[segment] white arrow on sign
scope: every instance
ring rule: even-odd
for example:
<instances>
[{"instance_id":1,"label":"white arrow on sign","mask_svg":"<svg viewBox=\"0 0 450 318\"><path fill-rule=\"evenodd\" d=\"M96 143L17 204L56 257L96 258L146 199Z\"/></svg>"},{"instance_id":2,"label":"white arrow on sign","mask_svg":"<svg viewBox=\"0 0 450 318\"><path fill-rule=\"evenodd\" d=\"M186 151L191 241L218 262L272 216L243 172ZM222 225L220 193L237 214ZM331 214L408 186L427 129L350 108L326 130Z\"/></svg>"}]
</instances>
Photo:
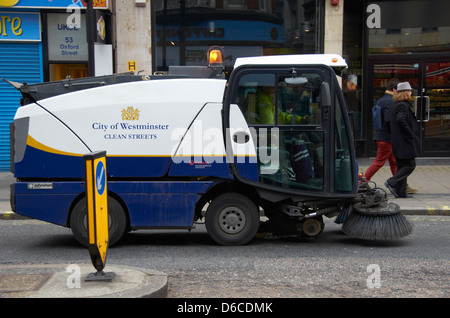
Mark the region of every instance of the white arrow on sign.
<instances>
[{"instance_id":1,"label":"white arrow on sign","mask_svg":"<svg viewBox=\"0 0 450 318\"><path fill-rule=\"evenodd\" d=\"M102 168L100 176L97 177L97 189L100 191L101 190L103 186L102 182L104 171L104 167L102 164L101 170Z\"/></svg>"}]
</instances>

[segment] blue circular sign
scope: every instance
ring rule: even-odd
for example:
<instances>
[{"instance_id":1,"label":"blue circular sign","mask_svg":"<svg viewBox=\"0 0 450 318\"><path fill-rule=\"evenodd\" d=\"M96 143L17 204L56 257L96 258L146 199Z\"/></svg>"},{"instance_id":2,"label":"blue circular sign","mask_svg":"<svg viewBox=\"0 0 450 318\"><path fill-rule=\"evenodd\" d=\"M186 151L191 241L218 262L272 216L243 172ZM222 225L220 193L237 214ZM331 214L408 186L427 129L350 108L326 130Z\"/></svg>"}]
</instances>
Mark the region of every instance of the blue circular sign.
<instances>
[{"instance_id":1,"label":"blue circular sign","mask_svg":"<svg viewBox=\"0 0 450 318\"><path fill-rule=\"evenodd\" d=\"M96 168L96 181L95 179L96 187L97 191L99 195L103 195L104 192L106 187L106 170L104 165L102 161L99 161Z\"/></svg>"}]
</instances>

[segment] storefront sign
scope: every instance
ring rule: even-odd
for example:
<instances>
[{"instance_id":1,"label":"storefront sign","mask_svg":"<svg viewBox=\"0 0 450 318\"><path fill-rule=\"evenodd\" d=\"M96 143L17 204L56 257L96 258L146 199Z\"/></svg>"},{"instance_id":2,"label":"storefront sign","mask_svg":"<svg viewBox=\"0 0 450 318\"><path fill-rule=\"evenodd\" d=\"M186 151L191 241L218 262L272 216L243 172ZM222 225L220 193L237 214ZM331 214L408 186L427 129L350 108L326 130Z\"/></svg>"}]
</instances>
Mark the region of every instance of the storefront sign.
<instances>
[{"instance_id":1,"label":"storefront sign","mask_svg":"<svg viewBox=\"0 0 450 318\"><path fill-rule=\"evenodd\" d=\"M108 14L104 11L97 10L95 13L96 13L96 41L94 42L99 43L106 44L108 36L109 36L110 28L107 24L106 14Z\"/></svg>"},{"instance_id":2,"label":"storefront sign","mask_svg":"<svg viewBox=\"0 0 450 318\"><path fill-rule=\"evenodd\" d=\"M73 24L68 24L67 21L68 14L62 14L52 13L48 15L48 39L49 61L88 61L88 49L86 35L86 20L84 15L80 18L81 22L80 27Z\"/></svg>"},{"instance_id":3,"label":"storefront sign","mask_svg":"<svg viewBox=\"0 0 450 318\"><path fill-rule=\"evenodd\" d=\"M66 8L70 6L74 6L82 8L86 8L86 0L17 0L0 0L0 6L4 6L22 8L46 8L61 9ZM105 9L109 8L109 0L93 0L93 4L94 8Z\"/></svg>"},{"instance_id":4,"label":"storefront sign","mask_svg":"<svg viewBox=\"0 0 450 318\"><path fill-rule=\"evenodd\" d=\"M28 13L6 12L0 12L0 41L16 41L39 42L41 41L40 17L39 13Z\"/></svg>"},{"instance_id":5,"label":"storefront sign","mask_svg":"<svg viewBox=\"0 0 450 318\"><path fill-rule=\"evenodd\" d=\"M211 22L190 22L188 27L185 28L184 35L186 41L247 41L255 42L262 41L279 43L283 41L284 33L282 25L272 23L263 21L245 21L223 20L216 20ZM160 25L157 26L156 33L157 42L178 42L180 33L178 24L166 24L165 29Z\"/></svg>"},{"instance_id":6,"label":"storefront sign","mask_svg":"<svg viewBox=\"0 0 450 318\"><path fill-rule=\"evenodd\" d=\"M17 4L19 0L0 0L0 6L7 7L11 7Z\"/></svg>"}]
</instances>

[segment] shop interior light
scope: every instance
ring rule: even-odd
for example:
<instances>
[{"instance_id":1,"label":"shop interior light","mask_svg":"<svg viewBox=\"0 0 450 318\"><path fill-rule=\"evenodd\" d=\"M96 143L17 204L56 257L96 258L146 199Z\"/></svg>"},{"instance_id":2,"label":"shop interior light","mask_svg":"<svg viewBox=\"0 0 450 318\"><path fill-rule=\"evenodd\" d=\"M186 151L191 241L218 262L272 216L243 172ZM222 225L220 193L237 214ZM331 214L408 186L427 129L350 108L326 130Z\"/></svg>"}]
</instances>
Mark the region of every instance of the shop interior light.
<instances>
[{"instance_id":1,"label":"shop interior light","mask_svg":"<svg viewBox=\"0 0 450 318\"><path fill-rule=\"evenodd\" d=\"M305 32L309 32L311 31L311 27L309 22L307 21L305 21L304 24L304 30Z\"/></svg>"}]
</instances>

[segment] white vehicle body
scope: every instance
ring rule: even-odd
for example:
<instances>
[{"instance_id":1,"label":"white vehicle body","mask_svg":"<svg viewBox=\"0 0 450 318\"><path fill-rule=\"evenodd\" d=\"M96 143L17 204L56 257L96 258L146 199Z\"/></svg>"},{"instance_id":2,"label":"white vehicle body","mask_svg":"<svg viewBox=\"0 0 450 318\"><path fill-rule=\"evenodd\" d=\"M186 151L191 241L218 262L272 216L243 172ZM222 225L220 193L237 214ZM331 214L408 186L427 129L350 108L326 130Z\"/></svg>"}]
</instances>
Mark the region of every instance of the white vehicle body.
<instances>
[{"instance_id":1,"label":"white vehicle body","mask_svg":"<svg viewBox=\"0 0 450 318\"><path fill-rule=\"evenodd\" d=\"M267 212L275 206L282 210L289 206L288 216L296 232L298 228L309 236L315 236L323 230L322 214L336 215L340 208L355 197L357 191L355 158L346 107L334 72L346 67L345 61L337 55L292 55L238 59L229 80L214 78L161 78L102 86L73 92L35 101L19 108L15 117L14 152L14 173L17 180L13 187L12 204L17 213L72 228L77 239L84 244L86 239L83 233L84 181L84 155L97 151L106 151L109 198L113 245L127 230L143 228L192 228L197 220L204 217L204 207L209 205L206 215L207 231L215 241L224 245L245 244L253 238L259 226L259 207ZM276 97L278 112L293 120L285 126L277 117L272 125L252 122L247 115L250 100L258 100L257 86L272 83L272 89L279 93L290 83L309 90L309 115L293 115L290 110L281 109L282 97ZM294 147L312 165L306 170L298 165L307 162L288 154ZM306 232L299 224L306 223L315 230ZM317 217L309 216L315 210ZM298 118L309 119L296 122Z\"/></svg>"}]
</instances>

